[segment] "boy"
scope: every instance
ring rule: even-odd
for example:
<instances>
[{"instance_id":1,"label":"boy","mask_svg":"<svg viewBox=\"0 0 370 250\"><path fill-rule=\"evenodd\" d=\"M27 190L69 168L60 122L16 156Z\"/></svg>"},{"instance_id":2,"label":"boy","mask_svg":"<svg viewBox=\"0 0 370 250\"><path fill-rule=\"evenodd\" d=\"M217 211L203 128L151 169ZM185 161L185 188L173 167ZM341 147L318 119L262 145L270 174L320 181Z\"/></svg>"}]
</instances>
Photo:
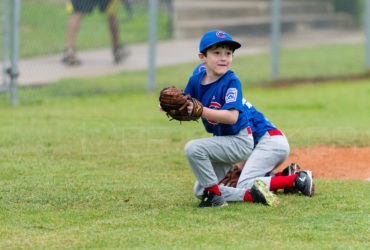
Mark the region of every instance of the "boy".
<instances>
[{"instance_id":1,"label":"boy","mask_svg":"<svg viewBox=\"0 0 370 250\"><path fill-rule=\"evenodd\" d=\"M211 207L227 205L222 189L216 184L223 179L234 163L246 160L251 153L254 144L248 116L243 107L243 98L240 80L230 69L235 50L241 47L240 43L233 41L230 35L222 31L214 30L206 33L201 39L198 56L207 69L195 75L190 78L184 92L199 100L203 105L202 121L207 132L213 133L214 137L192 140L186 144L185 149L186 156L197 180L194 187L194 194L202 200L198 207ZM250 190L244 191L243 197L246 196L246 201L262 203L268 205L277 205L277 199L267 188L266 184L261 181L255 181ZM231 189L227 192L240 194L238 189ZM190 114L193 105L189 105L188 109Z\"/></svg>"},{"instance_id":2,"label":"boy","mask_svg":"<svg viewBox=\"0 0 370 250\"><path fill-rule=\"evenodd\" d=\"M279 130L260 112L249 102L243 99L243 105L248 116L253 136L255 146L251 154L245 164L236 186L243 193L252 187L256 179L264 181L268 187L270 191L275 191L278 189L283 188L288 191L299 191L307 196L314 196L314 185L311 171L301 171L298 165L292 163L281 172L277 173L271 172L285 161L289 154L289 144L287 139L283 133ZM234 201L243 200L241 195L231 189L227 188L223 191L226 201ZM206 66L202 63L195 68L194 75L206 70Z\"/></svg>"}]
</instances>

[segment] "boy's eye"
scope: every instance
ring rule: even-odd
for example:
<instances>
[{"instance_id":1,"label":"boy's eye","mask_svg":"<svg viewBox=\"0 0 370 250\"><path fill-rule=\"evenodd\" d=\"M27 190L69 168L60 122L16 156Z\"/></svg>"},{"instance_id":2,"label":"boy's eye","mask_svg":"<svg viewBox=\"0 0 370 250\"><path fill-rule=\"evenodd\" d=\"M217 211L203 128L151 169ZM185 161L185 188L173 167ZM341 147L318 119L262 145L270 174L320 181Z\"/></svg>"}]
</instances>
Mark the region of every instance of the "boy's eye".
<instances>
[{"instance_id":1,"label":"boy's eye","mask_svg":"<svg viewBox=\"0 0 370 250\"><path fill-rule=\"evenodd\" d=\"M223 52L219 50L214 50L212 53L215 55L219 55L223 53L228 56L232 55L232 52L231 51L227 51Z\"/></svg>"}]
</instances>

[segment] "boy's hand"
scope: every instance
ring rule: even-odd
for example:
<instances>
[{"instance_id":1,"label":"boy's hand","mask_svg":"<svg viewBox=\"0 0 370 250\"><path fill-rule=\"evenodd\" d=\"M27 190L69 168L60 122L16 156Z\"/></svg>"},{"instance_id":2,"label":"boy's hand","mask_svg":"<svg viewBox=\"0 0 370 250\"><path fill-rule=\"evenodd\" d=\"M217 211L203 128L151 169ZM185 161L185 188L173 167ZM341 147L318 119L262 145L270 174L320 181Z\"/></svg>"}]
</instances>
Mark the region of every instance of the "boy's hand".
<instances>
[{"instance_id":1,"label":"boy's hand","mask_svg":"<svg viewBox=\"0 0 370 250\"><path fill-rule=\"evenodd\" d=\"M193 110L194 105L193 102L189 102L188 107L187 105L187 109L189 116L190 116Z\"/></svg>"},{"instance_id":2,"label":"boy's hand","mask_svg":"<svg viewBox=\"0 0 370 250\"><path fill-rule=\"evenodd\" d=\"M188 108L188 112L191 117L195 117L200 118L202 116L203 110L203 106L201 102L194 98L192 98L189 94L189 101Z\"/></svg>"},{"instance_id":3,"label":"boy's hand","mask_svg":"<svg viewBox=\"0 0 370 250\"><path fill-rule=\"evenodd\" d=\"M158 106L159 110L164 112L164 111L159 103Z\"/></svg>"}]
</instances>

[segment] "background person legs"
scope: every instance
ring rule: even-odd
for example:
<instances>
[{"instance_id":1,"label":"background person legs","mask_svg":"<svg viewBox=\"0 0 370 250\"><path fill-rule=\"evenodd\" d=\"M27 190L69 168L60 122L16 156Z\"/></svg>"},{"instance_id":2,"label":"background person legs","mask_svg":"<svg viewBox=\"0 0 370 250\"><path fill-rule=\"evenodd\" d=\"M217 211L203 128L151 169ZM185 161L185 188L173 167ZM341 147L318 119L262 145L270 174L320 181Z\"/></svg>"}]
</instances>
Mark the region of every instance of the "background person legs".
<instances>
[{"instance_id":1,"label":"background person legs","mask_svg":"<svg viewBox=\"0 0 370 250\"><path fill-rule=\"evenodd\" d=\"M82 62L76 57L75 49L74 46L79 27L80 22L84 14L81 12L74 12L71 17L69 21L67 33L67 36L66 45L62 62L68 65L78 65Z\"/></svg>"},{"instance_id":2,"label":"background person legs","mask_svg":"<svg viewBox=\"0 0 370 250\"><path fill-rule=\"evenodd\" d=\"M69 21L67 33L67 39L64 53L62 61L65 65L72 66L78 65L82 62L76 57L75 44L80 22L82 18L85 14L89 14L93 11L94 7L98 6L100 12L107 15L107 20L109 28L111 34L112 46L114 62L117 63L122 62L124 58L128 56L127 50L125 49L120 41L119 22L116 15L117 6L119 2L118 0L72 0L69 4L73 6L72 7L73 13Z\"/></svg>"},{"instance_id":3,"label":"background person legs","mask_svg":"<svg viewBox=\"0 0 370 250\"><path fill-rule=\"evenodd\" d=\"M119 21L117 17L117 7L120 2L119 0L102 0L99 4L100 11L105 13L107 16L109 27L111 33L112 45L112 49L114 60L115 63L119 63L123 61L128 55L128 52L126 48L125 49L120 39L120 27Z\"/></svg>"},{"instance_id":4,"label":"background person legs","mask_svg":"<svg viewBox=\"0 0 370 250\"><path fill-rule=\"evenodd\" d=\"M113 49L113 53L114 61L115 63L119 63L123 61L129 54L127 50L123 45L120 40L119 23L117 16L114 14L112 14L108 16L108 18L109 28L111 32L112 45Z\"/></svg>"}]
</instances>

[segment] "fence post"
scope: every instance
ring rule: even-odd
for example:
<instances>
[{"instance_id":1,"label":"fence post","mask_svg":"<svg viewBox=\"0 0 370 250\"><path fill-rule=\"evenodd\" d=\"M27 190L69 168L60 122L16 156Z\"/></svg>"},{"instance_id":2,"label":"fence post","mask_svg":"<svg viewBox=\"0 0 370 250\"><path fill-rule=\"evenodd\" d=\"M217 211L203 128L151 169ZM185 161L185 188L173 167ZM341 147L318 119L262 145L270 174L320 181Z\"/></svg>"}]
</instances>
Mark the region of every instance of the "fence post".
<instances>
[{"instance_id":1,"label":"fence post","mask_svg":"<svg viewBox=\"0 0 370 250\"><path fill-rule=\"evenodd\" d=\"M279 58L280 36L280 23L281 5L281 1L279 0L272 0L271 17L271 74L272 78L276 79L278 77L279 71Z\"/></svg>"},{"instance_id":2,"label":"fence post","mask_svg":"<svg viewBox=\"0 0 370 250\"><path fill-rule=\"evenodd\" d=\"M10 77L10 104L14 106L18 104L17 82L19 73L18 70L18 65L19 43L19 35L20 13L20 0L13 0L12 13L12 47L11 64L10 73L9 71Z\"/></svg>"},{"instance_id":3,"label":"fence post","mask_svg":"<svg viewBox=\"0 0 370 250\"><path fill-rule=\"evenodd\" d=\"M168 30L170 34L171 39L172 38L174 33L174 11L173 0L167 0L166 5L167 3L167 8L169 19L168 26Z\"/></svg>"},{"instance_id":4,"label":"fence post","mask_svg":"<svg viewBox=\"0 0 370 250\"><path fill-rule=\"evenodd\" d=\"M155 89L156 73L156 51L157 29L157 12L158 0L149 0L149 23L148 42L149 52L148 73L148 90L150 93L154 93Z\"/></svg>"},{"instance_id":5,"label":"fence post","mask_svg":"<svg viewBox=\"0 0 370 250\"><path fill-rule=\"evenodd\" d=\"M365 17L365 32L366 36L365 41L365 66L368 71L370 68L370 0L366 0L365 11L364 15Z\"/></svg>"},{"instance_id":6,"label":"fence post","mask_svg":"<svg viewBox=\"0 0 370 250\"><path fill-rule=\"evenodd\" d=\"M3 34L3 76L3 82L1 87L0 88L0 92L5 91L7 90L8 86L8 75L9 55L8 49L9 33L9 0L3 0L3 12L2 19L3 25L2 25L3 30L2 34Z\"/></svg>"}]
</instances>

